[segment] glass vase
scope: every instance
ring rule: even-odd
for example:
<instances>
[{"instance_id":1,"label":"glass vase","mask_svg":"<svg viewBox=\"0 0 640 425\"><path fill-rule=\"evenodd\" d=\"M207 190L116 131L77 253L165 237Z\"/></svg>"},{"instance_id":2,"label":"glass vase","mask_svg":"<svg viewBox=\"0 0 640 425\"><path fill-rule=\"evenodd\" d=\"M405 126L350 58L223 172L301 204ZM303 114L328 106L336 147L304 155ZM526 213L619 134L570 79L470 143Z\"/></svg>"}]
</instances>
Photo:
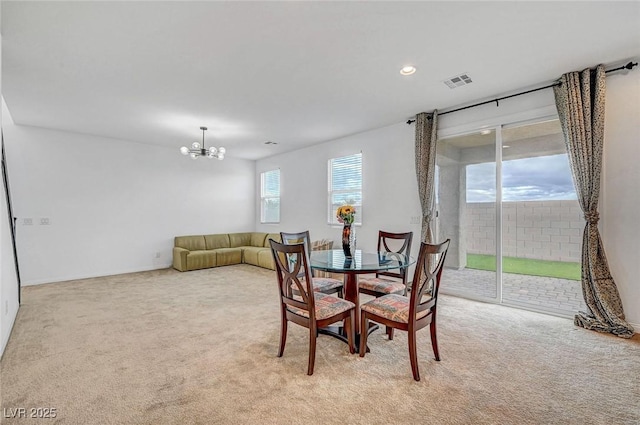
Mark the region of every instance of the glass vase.
<instances>
[{"instance_id":1,"label":"glass vase","mask_svg":"<svg viewBox=\"0 0 640 425\"><path fill-rule=\"evenodd\" d=\"M356 237L355 228L350 225L344 225L342 233L342 245L345 257L347 258L351 258L355 257L356 249Z\"/></svg>"}]
</instances>

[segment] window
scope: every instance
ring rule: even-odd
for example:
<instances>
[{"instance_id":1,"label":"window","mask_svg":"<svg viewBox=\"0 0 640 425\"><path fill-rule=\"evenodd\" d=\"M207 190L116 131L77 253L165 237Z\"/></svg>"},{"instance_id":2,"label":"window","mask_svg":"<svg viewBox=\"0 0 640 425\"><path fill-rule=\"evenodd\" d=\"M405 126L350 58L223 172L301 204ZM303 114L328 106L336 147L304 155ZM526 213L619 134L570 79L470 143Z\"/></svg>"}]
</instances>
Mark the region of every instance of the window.
<instances>
[{"instance_id":1,"label":"window","mask_svg":"<svg viewBox=\"0 0 640 425\"><path fill-rule=\"evenodd\" d=\"M337 225L341 224L336 220L336 211L339 206L349 204L356 208L355 224L362 224L362 153L354 155L330 159L328 167L329 168L328 215L328 223Z\"/></svg>"},{"instance_id":2,"label":"window","mask_svg":"<svg viewBox=\"0 0 640 425\"><path fill-rule=\"evenodd\" d=\"M261 173L261 223L280 223L280 169Z\"/></svg>"}]
</instances>

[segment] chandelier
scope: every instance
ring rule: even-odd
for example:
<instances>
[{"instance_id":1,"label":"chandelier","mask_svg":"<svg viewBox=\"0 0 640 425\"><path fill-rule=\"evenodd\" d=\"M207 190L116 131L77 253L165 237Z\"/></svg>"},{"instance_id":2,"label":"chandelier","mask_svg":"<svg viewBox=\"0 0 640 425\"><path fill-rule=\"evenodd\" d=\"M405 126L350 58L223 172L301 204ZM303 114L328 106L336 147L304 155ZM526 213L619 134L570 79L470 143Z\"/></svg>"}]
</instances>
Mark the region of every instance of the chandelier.
<instances>
[{"instance_id":1,"label":"chandelier","mask_svg":"<svg viewBox=\"0 0 640 425\"><path fill-rule=\"evenodd\" d=\"M201 156L211 158L216 158L223 161L226 150L224 147L217 148L213 147L207 148L204 147L204 133L207 129L207 127L200 127L203 133L202 138L202 145L198 142L194 142L191 146L191 148L184 146L180 148L180 152L184 155L188 155L194 160Z\"/></svg>"}]
</instances>

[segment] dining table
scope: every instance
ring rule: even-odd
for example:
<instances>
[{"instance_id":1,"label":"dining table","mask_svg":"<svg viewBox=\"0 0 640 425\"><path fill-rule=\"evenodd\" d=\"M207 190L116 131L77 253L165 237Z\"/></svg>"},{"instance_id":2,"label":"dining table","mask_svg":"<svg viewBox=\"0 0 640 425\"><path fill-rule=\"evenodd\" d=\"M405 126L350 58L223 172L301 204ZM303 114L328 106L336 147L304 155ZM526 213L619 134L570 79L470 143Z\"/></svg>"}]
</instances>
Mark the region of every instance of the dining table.
<instances>
[{"instance_id":1,"label":"dining table","mask_svg":"<svg viewBox=\"0 0 640 425\"><path fill-rule=\"evenodd\" d=\"M360 307L358 281L358 275L365 274L372 274L383 271L406 268L415 263L415 259L400 253L380 251L370 252L357 250L353 256L346 256L342 248L322 251L312 251L310 257L310 266L312 270L344 274L344 299L355 304L356 318L355 328L356 344L359 344L361 331L360 326ZM319 333L326 334L347 342L342 328L331 328L319 329ZM372 332L379 327L375 324L371 324L367 332Z\"/></svg>"}]
</instances>

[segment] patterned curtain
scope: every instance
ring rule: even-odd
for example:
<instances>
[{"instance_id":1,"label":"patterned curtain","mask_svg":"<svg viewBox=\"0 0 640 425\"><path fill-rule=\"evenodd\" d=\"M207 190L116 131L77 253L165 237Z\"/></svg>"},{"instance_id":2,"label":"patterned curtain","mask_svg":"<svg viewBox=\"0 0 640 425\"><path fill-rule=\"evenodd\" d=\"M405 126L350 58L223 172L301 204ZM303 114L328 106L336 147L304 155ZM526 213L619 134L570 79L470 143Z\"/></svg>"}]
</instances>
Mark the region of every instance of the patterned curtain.
<instances>
[{"instance_id":1,"label":"patterned curtain","mask_svg":"<svg viewBox=\"0 0 640 425\"><path fill-rule=\"evenodd\" d=\"M418 186L419 195L422 209L422 221L421 242L433 243L433 236L431 225L434 210L435 198L434 184L436 153L437 125L437 109L432 114L422 113L418 114L416 118L415 137L415 164Z\"/></svg>"},{"instance_id":2,"label":"patterned curtain","mask_svg":"<svg viewBox=\"0 0 640 425\"><path fill-rule=\"evenodd\" d=\"M598 206L604 137L605 85L605 73L603 65L599 65L595 70L587 69L581 72L571 72L563 75L559 86L554 87L556 103L568 153L570 165L577 194L586 222L583 234L582 253L582 272L581 277L583 294L588 312L578 312L573 322L578 326L602 332L608 332L626 338L632 337L634 330L625 320L622 304L618 291L610 272L597 225L599 219Z\"/></svg>"}]
</instances>

